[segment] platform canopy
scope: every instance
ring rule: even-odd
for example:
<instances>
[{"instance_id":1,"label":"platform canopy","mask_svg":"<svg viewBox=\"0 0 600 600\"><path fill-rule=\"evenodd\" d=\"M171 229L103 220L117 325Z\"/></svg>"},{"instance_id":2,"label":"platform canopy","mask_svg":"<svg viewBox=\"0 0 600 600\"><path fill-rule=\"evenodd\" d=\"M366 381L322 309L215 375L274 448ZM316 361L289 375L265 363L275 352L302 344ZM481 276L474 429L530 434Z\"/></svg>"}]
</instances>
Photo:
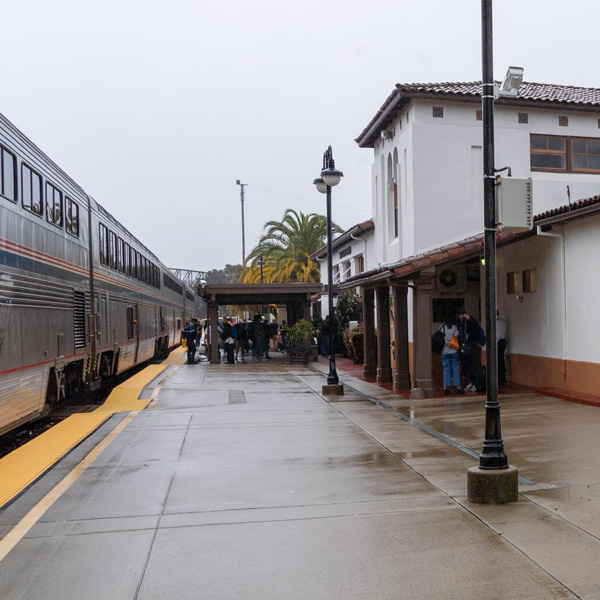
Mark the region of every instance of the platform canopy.
<instances>
[{"instance_id":1,"label":"platform canopy","mask_svg":"<svg viewBox=\"0 0 600 600\"><path fill-rule=\"evenodd\" d=\"M316 294L320 294L322 290L322 283L288 283L286 284L206 284L198 288L199 295L207 302L215 302L219 305L246 305L275 304L282 305L297 302L310 302L311 297Z\"/></svg>"},{"instance_id":2,"label":"platform canopy","mask_svg":"<svg viewBox=\"0 0 600 600\"><path fill-rule=\"evenodd\" d=\"M293 324L299 319L310 320L310 307L312 297L322 292L322 285L318 283L291 283L286 284L206 284L198 287L198 293L208 304L208 324L209 332L213 331L212 327L218 323L218 307L225 305L232 306L239 305L244 306L255 305L285 305L289 324ZM211 363L219 363L218 340L216 335L210 335L210 342L209 359Z\"/></svg>"}]
</instances>

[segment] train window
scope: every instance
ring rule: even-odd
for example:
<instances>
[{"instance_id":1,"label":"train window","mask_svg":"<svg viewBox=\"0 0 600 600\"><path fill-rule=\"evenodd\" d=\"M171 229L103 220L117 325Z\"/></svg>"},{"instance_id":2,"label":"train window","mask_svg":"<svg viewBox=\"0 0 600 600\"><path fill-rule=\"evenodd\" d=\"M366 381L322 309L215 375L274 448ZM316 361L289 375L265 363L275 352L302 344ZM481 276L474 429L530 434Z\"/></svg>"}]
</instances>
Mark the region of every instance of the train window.
<instances>
[{"instance_id":1,"label":"train window","mask_svg":"<svg viewBox=\"0 0 600 600\"><path fill-rule=\"evenodd\" d=\"M128 340L129 340L133 339L134 335L134 318L133 307L127 307L127 332Z\"/></svg>"},{"instance_id":2,"label":"train window","mask_svg":"<svg viewBox=\"0 0 600 600\"><path fill-rule=\"evenodd\" d=\"M99 228L99 238L100 260L100 264L105 266L109 266L108 251L108 230L106 226L100 223Z\"/></svg>"},{"instance_id":3,"label":"train window","mask_svg":"<svg viewBox=\"0 0 600 600\"><path fill-rule=\"evenodd\" d=\"M63 222L63 203L62 192L55 187L50 183L46 181L46 216L49 223L62 228Z\"/></svg>"},{"instance_id":4,"label":"train window","mask_svg":"<svg viewBox=\"0 0 600 600\"><path fill-rule=\"evenodd\" d=\"M42 177L34 171L23 162L21 171L22 189L22 197L23 207L38 216L42 216L43 211L42 196Z\"/></svg>"},{"instance_id":5,"label":"train window","mask_svg":"<svg viewBox=\"0 0 600 600\"><path fill-rule=\"evenodd\" d=\"M110 268L116 270L117 266L117 237L115 233L109 230L109 248Z\"/></svg>"},{"instance_id":6,"label":"train window","mask_svg":"<svg viewBox=\"0 0 600 600\"><path fill-rule=\"evenodd\" d=\"M124 271L124 242L121 238L117 238L117 261L118 271L123 274Z\"/></svg>"},{"instance_id":7,"label":"train window","mask_svg":"<svg viewBox=\"0 0 600 600\"><path fill-rule=\"evenodd\" d=\"M123 242L124 246L123 257L123 261L124 273L129 276L131 275L130 264L130 245L125 242Z\"/></svg>"},{"instance_id":8,"label":"train window","mask_svg":"<svg viewBox=\"0 0 600 600\"><path fill-rule=\"evenodd\" d=\"M140 281L141 279L141 257L138 251L136 249L135 254L135 276L136 280Z\"/></svg>"},{"instance_id":9,"label":"train window","mask_svg":"<svg viewBox=\"0 0 600 600\"><path fill-rule=\"evenodd\" d=\"M3 147L0 145L0 194L9 200L16 202L17 197L16 157Z\"/></svg>"},{"instance_id":10,"label":"train window","mask_svg":"<svg viewBox=\"0 0 600 600\"><path fill-rule=\"evenodd\" d=\"M77 203L70 199L71 198L65 197L66 205L66 217L65 228L68 233L76 237L79 237L79 208Z\"/></svg>"}]
</instances>

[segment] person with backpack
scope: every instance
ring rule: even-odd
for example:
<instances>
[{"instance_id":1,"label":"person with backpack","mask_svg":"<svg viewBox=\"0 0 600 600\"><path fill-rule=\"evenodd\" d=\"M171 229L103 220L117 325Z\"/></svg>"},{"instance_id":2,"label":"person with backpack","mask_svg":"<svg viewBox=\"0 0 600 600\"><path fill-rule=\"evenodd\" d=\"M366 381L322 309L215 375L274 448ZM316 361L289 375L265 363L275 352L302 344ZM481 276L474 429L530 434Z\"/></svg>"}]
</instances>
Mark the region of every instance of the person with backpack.
<instances>
[{"instance_id":1,"label":"person with backpack","mask_svg":"<svg viewBox=\"0 0 600 600\"><path fill-rule=\"evenodd\" d=\"M460 356L463 374L468 383L464 390L467 392L473 392L477 391L477 384L478 376L476 362L476 344L481 340L480 333L481 328L478 321L473 317L467 313L463 306L458 313L460 321L458 330L459 332Z\"/></svg>"},{"instance_id":2,"label":"person with backpack","mask_svg":"<svg viewBox=\"0 0 600 600\"><path fill-rule=\"evenodd\" d=\"M461 386L460 371L460 347L458 339L458 329L456 325L456 317L454 313L449 313L446 318L445 322L440 329L444 336L444 345L441 353L443 369L443 373L444 395L449 395L451 386L454 386L457 394L465 393Z\"/></svg>"},{"instance_id":3,"label":"person with backpack","mask_svg":"<svg viewBox=\"0 0 600 600\"><path fill-rule=\"evenodd\" d=\"M195 361L196 346L195 343L197 331L196 328L191 319L187 319L185 328L183 330L182 334L186 341L187 349L187 364L196 364Z\"/></svg>"}]
</instances>

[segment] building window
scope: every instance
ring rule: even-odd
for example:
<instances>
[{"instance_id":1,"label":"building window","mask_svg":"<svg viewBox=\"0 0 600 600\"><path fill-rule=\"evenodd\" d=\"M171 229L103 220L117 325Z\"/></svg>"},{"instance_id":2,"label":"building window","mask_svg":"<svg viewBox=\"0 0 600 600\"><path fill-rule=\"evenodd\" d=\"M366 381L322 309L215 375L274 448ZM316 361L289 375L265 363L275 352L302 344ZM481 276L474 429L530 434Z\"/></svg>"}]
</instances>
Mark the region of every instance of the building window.
<instances>
[{"instance_id":1,"label":"building window","mask_svg":"<svg viewBox=\"0 0 600 600\"><path fill-rule=\"evenodd\" d=\"M530 138L530 147L531 169L535 171L544 171L586 173L600 173L600 138L586 138L532 134Z\"/></svg>"},{"instance_id":2,"label":"building window","mask_svg":"<svg viewBox=\"0 0 600 600\"><path fill-rule=\"evenodd\" d=\"M567 138L563 136L555 136L532 134L530 137L530 146L531 170L567 171Z\"/></svg>"},{"instance_id":3,"label":"building window","mask_svg":"<svg viewBox=\"0 0 600 600\"><path fill-rule=\"evenodd\" d=\"M76 237L79 237L79 208L77 203L70 199L71 198L65 197L66 205L66 219L65 228L68 233Z\"/></svg>"},{"instance_id":4,"label":"building window","mask_svg":"<svg viewBox=\"0 0 600 600\"><path fill-rule=\"evenodd\" d=\"M115 233L109 230L109 250L110 268L116 270L117 268L117 237Z\"/></svg>"},{"instance_id":5,"label":"building window","mask_svg":"<svg viewBox=\"0 0 600 600\"><path fill-rule=\"evenodd\" d=\"M43 211L42 196L42 177L25 164L22 164L21 175L22 183L21 181L23 207L27 210L41 217Z\"/></svg>"},{"instance_id":6,"label":"building window","mask_svg":"<svg viewBox=\"0 0 600 600\"><path fill-rule=\"evenodd\" d=\"M433 107L433 117L436 118L443 118L444 116L444 111L443 107Z\"/></svg>"},{"instance_id":7,"label":"building window","mask_svg":"<svg viewBox=\"0 0 600 600\"><path fill-rule=\"evenodd\" d=\"M559 116L559 126L562 126L567 127L568 125L568 117L566 116Z\"/></svg>"},{"instance_id":8,"label":"building window","mask_svg":"<svg viewBox=\"0 0 600 600\"><path fill-rule=\"evenodd\" d=\"M522 281L522 276L521 272L511 272L507 274L507 294L521 294L523 290Z\"/></svg>"},{"instance_id":9,"label":"building window","mask_svg":"<svg viewBox=\"0 0 600 600\"><path fill-rule=\"evenodd\" d=\"M530 269L523 271L523 292L528 293L537 292L537 269Z\"/></svg>"},{"instance_id":10,"label":"building window","mask_svg":"<svg viewBox=\"0 0 600 600\"><path fill-rule=\"evenodd\" d=\"M476 110L476 121L482 121L482 110Z\"/></svg>"},{"instance_id":11,"label":"building window","mask_svg":"<svg viewBox=\"0 0 600 600\"><path fill-rule=\"evenodd\" d=\"M365 256L362 255L355 257L355 270L356 274L358 274L364 272L364 257Z\"/></svg>"},{"instance_id":12,"label":"building window","mask_svg":"<svg viewBox=\"0 0 600 600\"><path fill-rule=\"evenodd\" d=\"M109 266L108 239L108 230L106 226L100 223L99 228L99 251L100 264L104 266Z\"/></svg>"},{"instance_id":13,"label":"building window","mask_svg":"<svg viewBox=\"0 0 600 600\"><path fill-rule=\"evenodd\" d=\"M528 113L518 113L518 123L523 124L527 124L528 122Z\"/></svg>"},{"instance_id":14,"label":"building window","mask_svg":"<svg viewBox=\"0 0 600 600\"><path fill-rule=\"evenodd\" d=\"M351 275L351 265L350 261L344 261L342 264L342 280L344 280L350 277Z\"/></svg>"},{"instance_id":15,"label":"building window","mask_svg":"<svg viewBox=\"0 0 600 600\"><path fill-rule=\"evenodd\" d=\"M339 283L340 279L340 269L339 265L334 265L333 268L333 283Z\"/></svg>"},{"instance_id":16,"label":"building window","mask_svg":"<svg viewBox=\"0 0 600 600\"><path fill-rule=\"evenodd\" d=\"M46 184L46 216L49 223L62 228L63 220L63 212L62 208L63 202L62 194L58 189L48 182Z\"/></svg>"},{"instance_id":17,"label":"building window","mask_svg":"<svg viewBox=\"0 0 600 600\"><path fill-rule=\"evenodd\" d=\"M571 167L573 171L600 172L600 139L588 138L571 138Z\"/></svg>"},{"instance_id":18,"label":"building window","mask_svg":"<svg viewBox=\"0 0 600 600\"><path fill-rule=\"evenodd\" d=\"M0 146L0 194L9 200L16 202L17 198L16 157L2 146Z\"/></svg>"}]
</instances>

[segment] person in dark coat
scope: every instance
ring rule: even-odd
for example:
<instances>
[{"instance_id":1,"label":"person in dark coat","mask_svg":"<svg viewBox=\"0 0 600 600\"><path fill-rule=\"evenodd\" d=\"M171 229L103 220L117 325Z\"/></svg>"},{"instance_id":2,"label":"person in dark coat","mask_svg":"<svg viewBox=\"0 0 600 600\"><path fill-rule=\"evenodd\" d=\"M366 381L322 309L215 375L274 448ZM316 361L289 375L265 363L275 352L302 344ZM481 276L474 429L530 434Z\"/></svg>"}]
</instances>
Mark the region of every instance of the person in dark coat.
<instances>
[{"instance_id":1,"label":"person in dark coat","mask_svg":"<svg viewBox=\"0 0 600 600\"><path fill-rule=\"evenodd\" d=\"M197 331L195 326L192 322L191 319L187 319L185 328L183 330L183 335L186 339L187 351L187 364L195 364L195 359L196 347L195 343Z\"/></svg>"},{"instance_id":2,"label":"person in dark coat","mask_svg":"<svg viewBox=\"0 0 600 600\"><path fill-rule=\"evenodd\" d=\"M233 337L233 331L232 326L230 322L224 319L222 326L222 330L220 336L223 342L227 361L228 364L235 364L234 350L235 346L235 341Z\"/></svg>"}]
</instances>

